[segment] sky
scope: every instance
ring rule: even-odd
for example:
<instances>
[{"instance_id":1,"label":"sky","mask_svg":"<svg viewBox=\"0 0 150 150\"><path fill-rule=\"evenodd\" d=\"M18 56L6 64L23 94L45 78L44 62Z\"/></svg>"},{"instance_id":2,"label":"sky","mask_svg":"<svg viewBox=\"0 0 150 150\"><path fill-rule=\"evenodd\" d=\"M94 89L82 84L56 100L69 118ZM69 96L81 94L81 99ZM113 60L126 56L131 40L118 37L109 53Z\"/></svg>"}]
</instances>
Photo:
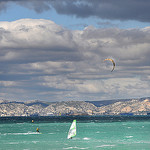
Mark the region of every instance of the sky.
<instances>
[{"instance_id":1,"label":"sky","mask_svg":"<svg viewBox=\"0 0 150 150\"><path fill-rule=\"evenodd\" d=\"M144 0L89 0L0 0L0 100L6 100L17 101L42 100L51 102L58 101L91 101L135 98L146 97L150 97L150 14L150 1ZM103 61L107 58L113 59L117 65L112 73L112 61Z\"/></svg>"}]
</instances>

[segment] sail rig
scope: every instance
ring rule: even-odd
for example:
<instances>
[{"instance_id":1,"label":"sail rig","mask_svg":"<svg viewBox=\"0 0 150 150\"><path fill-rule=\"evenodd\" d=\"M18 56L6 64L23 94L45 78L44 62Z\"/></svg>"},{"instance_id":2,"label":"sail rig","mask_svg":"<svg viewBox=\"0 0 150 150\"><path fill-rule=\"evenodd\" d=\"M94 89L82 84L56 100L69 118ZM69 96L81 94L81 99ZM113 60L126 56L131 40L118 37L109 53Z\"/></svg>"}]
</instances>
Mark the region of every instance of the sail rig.
<instances>
[{"instance_id":1,"label":"sail rig","mask_svg":"<svg viewBox=\"0 0 150 150\"><path fill-rule=\"evenodd\" d=\"M67 139L70 139L74 137L75 135L76 137L76 120L73 120L72 124L71 125L69 130Z\"/></svg>"}]
</instances>

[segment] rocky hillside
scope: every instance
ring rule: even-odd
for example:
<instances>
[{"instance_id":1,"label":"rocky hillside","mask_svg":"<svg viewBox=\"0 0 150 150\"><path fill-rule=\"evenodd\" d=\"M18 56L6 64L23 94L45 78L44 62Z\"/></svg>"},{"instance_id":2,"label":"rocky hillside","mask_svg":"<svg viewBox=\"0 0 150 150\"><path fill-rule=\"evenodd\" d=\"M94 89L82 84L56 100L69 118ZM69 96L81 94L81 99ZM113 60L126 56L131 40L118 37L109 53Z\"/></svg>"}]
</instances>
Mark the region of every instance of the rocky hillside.
<instances>
[{"instance_id":1,"label":"rocky hillside","mask_svg":"<svg viewBox=\"0 0 150 150\"><path fill-rule=\"evenodd\" d=\"M47 106L40 103L33 103L29 105L29 103L10 102L7 101L8 102L4 102L0 103L0 116L41 116L58 115L91 115L93 111L98 111L98 108L92 104L90 103L79 101L61 102L52 103Z\"/></svg>"},{"instance_id":2,"label":"rocky hillside","mask_svg":"<svg viewBox=\"0 0 150 150\"><path fill-rule=\"evenodd\" d=\"M91 103L82 101L77 101L59 102L55 102L51 103L38 101L26 102L13 102L0 100L0 116L47 116L56 115L54 116L63 115L147 115L150 111L150 100L148 99L144 99L142 100L138 100L118 101L111 104L99 107L98 107Z\"/></svg>"},{"instance_id":3,"label":"rocky hillside","mask_svg":"<svg viewBox=\"0 0 150 150\"><path fill-rule=\"evenodd\" d=\"M99 108L99 112L102 114L112 115L127 114L141 115L145 115L150 112L150 100L148 99L144 99L146 100L131 100L124 102L116 102L116 103L105 106Z\"/></svg>"}]
</instances>

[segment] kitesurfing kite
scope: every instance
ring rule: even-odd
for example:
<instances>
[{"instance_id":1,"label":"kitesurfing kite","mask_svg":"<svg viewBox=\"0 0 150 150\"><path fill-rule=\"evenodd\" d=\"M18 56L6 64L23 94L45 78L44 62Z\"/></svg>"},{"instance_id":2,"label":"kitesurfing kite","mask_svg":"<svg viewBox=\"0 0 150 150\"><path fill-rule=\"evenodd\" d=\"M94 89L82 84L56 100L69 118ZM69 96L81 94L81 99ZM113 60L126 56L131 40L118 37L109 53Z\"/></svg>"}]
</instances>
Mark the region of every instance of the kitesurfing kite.
<instances>
[{"instance_id":1,"label":"kitesurfing kite","mask_svg":"<svg viewBox=\"0 0 150 150\"><path fill-rule=\"evenodd\" d=\"M103 61L106 61L107 60L112 62L113 64L113 70L112 68L111 73L113 71L115 67L115 63L113 59L108 58Z\"/></svg>"}]
</instances>

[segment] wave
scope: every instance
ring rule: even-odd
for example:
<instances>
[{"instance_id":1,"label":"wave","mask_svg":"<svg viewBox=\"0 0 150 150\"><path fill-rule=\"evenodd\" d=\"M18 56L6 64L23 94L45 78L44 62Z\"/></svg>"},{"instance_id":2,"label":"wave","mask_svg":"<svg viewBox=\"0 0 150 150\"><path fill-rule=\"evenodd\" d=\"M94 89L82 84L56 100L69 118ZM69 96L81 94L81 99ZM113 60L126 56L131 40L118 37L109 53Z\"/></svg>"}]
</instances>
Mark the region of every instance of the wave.
<instances>
[{"instance_id":1,"label":"wave","mask_svg":"<svg viewBox=\"0 0 150 150\"><path fill-rule=\"evenodd\" d=\"M132 127L127 127L129 129Z\"/></svg>"},{"instance_id":2,"label":"wave","mask_svg":"<svg viewBox=\"0 0 150 150\"><path fill-rule=\"evenodd\" d=\"M57 134L55 133L47 133L50 134Z\"/></svg>"},{"instance_id":3,"label":"wave","mask_svg":"<svg viewBox=\"0 0 150 150\"><path fill-rule=\"evenodd\" d=\"M19 142L8 142L10 143L6 143L9 144L19 144Z\"/></svg>"},{"instance_id":4,"label":"wave","mask_svg":"<svg viewBox=\"0 0 150 150\"><path fill-rule=\"evenodd\" d=\"M150 144L150 141L136 141L134 142L132 143L139 143Z\"/></svg>"},{"instance_id":5,"label":"wave","mask_svg":"<svg viewBox=\"0 0 150 150\"><path fill-rule=\"evenodd\" d=\"M96 146L97 148L100 147L114 147L116 145L99 145L101 146Z\"/></svg>"},{"instance_id":6,"label":"wave","mask_svg":"<svg viewBox=\"0 0 150 150\"><path fill-rule=\"evenodd\" d=\"M84 137L83 140L90 140L92 138Z\"/></svg>"},{"instance_id":7,"label":"wave","mask_svg":"<svg viewBox=\"0 0 150 150\"><path fill-rule=\"evenodd\" d=\"M0 135L27 135L36 134L40 134L42 133L34 132L29 132L25 133L5 133Z\"/></svg>"},{"instance_id":8,"label":"wave","mask_svg":"<svg viewBox=\"0 0 150 150\"><path fill-rule=\"evenodd\" d=\"M127 138L132 138L134 136L124 136Z\"/></svg>"},{"instance_id":9,"label":"wave","mask_svg":"<svg viewBox=\"0 0 150 150\"><path fill-rule=\"evenodd\" d=\"M15 144L13 145L18 144L29 144L34 143L35 144L41 142L39 141L25 141L13 142L7 142L7 140L5 144L13 144L11 145Z\"/></svg>"},{"instance_id":10,"label":"wave","mask_svg":"<svg viewBox=\"0 0 150 150\"><path fill-rule=\"evenodd\" d=\"M90 149L88 147L84 148L76 147L68 147L66 148L62 148L65 149Z\"/></svg>"}]
</instances>

